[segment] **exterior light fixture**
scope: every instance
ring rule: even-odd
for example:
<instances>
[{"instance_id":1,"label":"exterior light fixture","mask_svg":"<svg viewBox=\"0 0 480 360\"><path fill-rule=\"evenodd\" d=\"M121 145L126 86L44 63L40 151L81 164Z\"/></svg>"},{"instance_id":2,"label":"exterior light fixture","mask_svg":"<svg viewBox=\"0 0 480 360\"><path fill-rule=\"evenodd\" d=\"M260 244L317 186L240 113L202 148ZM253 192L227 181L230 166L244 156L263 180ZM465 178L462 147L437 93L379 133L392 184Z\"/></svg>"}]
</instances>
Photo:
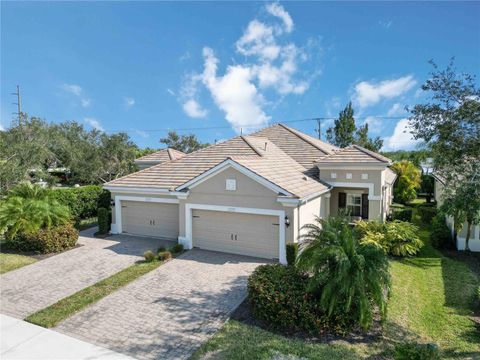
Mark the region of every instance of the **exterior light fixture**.
<instances>
[{"instance_id":1,"label":"exterior light fixture","mask_svg":"<svg viewBox=\"0 0 480 360\"><path fill-rule=\"evenodd\" d=\"M288 217L289 216L285 216L285 226L288 228L290 225L290 221Z\"/></svg>"}]
</instances>

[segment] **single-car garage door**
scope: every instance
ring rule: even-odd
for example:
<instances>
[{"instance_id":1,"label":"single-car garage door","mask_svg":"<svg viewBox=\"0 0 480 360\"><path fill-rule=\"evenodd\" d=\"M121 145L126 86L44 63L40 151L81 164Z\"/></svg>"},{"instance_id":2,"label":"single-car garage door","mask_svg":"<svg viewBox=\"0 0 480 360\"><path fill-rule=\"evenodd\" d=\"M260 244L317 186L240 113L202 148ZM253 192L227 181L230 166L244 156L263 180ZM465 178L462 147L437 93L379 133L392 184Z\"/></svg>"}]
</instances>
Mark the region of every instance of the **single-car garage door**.
<instances>
[{"instance_id":1,"label":"single-car garage door","mask_svg":"<svg viewBox=\"0 0 480 360\"><path fill-rule=\"evenodd\" d=\"M147 202L125 201L121 201L122 227L122 231L131 234L158 237L178 239L179 219L178 221L179 213L178 204Z\"/></svg>"},{"instance_id":2,"label":"single-car garage door","mask_svg":"<svg viewBox=\"0 0 480 360\"><path fill-rule=\"evenodd\" d=\"M279 230L278 217L274 216L203 210L193 210L192 229L193 246L209 250L239 254L272 259L278 259L279 253Z\"/></svg>"}]
</instances>

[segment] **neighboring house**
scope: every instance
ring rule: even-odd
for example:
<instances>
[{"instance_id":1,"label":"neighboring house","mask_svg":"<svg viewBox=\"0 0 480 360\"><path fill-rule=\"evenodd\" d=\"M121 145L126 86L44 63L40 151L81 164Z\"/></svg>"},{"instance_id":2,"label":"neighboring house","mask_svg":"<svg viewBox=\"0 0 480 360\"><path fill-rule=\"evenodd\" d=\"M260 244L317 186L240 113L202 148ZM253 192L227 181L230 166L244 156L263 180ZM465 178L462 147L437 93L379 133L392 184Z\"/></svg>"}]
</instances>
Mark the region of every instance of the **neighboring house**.
<instances>
[{"instance_id":1,"label":"neighboring house","mask_svg":"<svg viewBox=\"0 0 480 360\"><path fill-rule=\"evenodd\" d=\"M388 168L391 160L356 145L341 149L279 123L249 135L237 137L109 182L104 187L111 191L114 204L112 233L127 233L176 239L187 248L195 247L278 260L285 264L285 244L298 241L303 225L313 222L316 216L324 217L337 214L340 208L348 209L355 218L384 220L392 200L392 187L397 175Z\"/></svg>"},{"instance_id":2,"label":"neighboring house","mask_svg":"<svg viewBox=\"0 0 480 360\"><path fill-rule=\"evenodd\" d=\"M174 160L178 159L186 155L186 154L180 151L170 148L166 148L150 154L143 156L139 158L134 161L137 166L141 170L163 163L167 161Z\"/></svg>"},{"instance_id":3,"label":"neighboring house","mask_svg":"<svg viewBox=\"0 0 480 360\"><path fill-rule=\"evenodd\" d=\"M432 173L435 180L434 185L434 194L437 205L437 208L441 206L443 202L443 191L445 182L443 178L438 174ZM470 250L476 252L480 251L480 225L472 226L470 236L469 242L469 246ZM457 237L456 244L457 250L465 250L465 245L467 230L466 222L461 230L457 233ZM454 234L454 222L453 217L447 217L446 221L448 226L452 232L452 237Z\"/></svg>"}]
</instances>

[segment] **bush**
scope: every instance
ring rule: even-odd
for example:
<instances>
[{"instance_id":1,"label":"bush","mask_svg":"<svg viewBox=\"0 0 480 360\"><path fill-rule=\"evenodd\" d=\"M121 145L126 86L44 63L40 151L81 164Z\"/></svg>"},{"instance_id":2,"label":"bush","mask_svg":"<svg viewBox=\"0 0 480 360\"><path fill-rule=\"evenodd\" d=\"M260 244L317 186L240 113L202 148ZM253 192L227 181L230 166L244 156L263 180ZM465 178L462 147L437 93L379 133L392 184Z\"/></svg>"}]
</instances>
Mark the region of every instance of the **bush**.
<instances>
[{"instance_id":1,"label":"bush","mask_svg":"<svg viewBox=\"0 0 480 360\"><path fill-rule=\"evenodd\" d=\"M406 208L399 210L395 209L392 214L392 218L393 220L406 221L411 222L412 218L412 209L410 208Z\"/></svg>"},{"instance_id":2,"label":"bush","mask_svg":"<svg viewBox=\"0 0 480 360\"><path fill-rule=\"evenodd\" d=\"M170 251L163 251L158 253L158 258L160 261L164 261L168 260L172 258L172 255Z\"/></svg>"},{"instance_id":3,"label":"bush","mask_svg":"<svg viewBox=\"0 0 480 360\"><path fill-rule=\"evenodd\" d=\"M440 354L438 346L435 344L404 343L395 346L395 351L394 360L435 360L440 359Z\"/></svg>"},{"instance_id":4,"label":"bush","mask_svg":"<svg viewBox=\"0 0 480 360\"><path fill-rule=\"evenodd\" d=\"M151 261L155 260L155 256L153 252L150 250L148 250L144 252L144 257L146 262L153 262Z\"/></svg>"},{"instance_id":5,"label":"bush","mask_svg":"<svg viewBox=\"0 0 480 360\"><path fill-rule=\"evenodd\" d=\"M72 224L66 224L48 228L44 228L34 233L27 234L23 233L18 235L12 240L7 243L9 247L22 251L32 251L42 253L53 253L62 251L74 247L77 242L79 233L73 226Z\"/></svg>"},{"instance_id":6,"label":"bush","mask_svg":"<svg viewBox=\"0 0 480 360\"><path fill-rule=\"evenodd\" d=\"M166 249L165 246L161 246L157 249L157 253L163 252L167 250Z\"/></svg>"},{"instance_id":7,"label":"bush","mask_svg":"<svg viewBox=\"0 0 480 360\"><path fill-rule=\"evenodd\" d=\"M317 333L327 329L333 332L343 332L352 326L352 321L345 321L346 317L343 315L329 319L322 310L318 299L311 294L307 292L309 277L292 266L285 267L279 264L260 265L248 279L248 299L255 317L274 329L290 332L301 330L310 333Z\"/></svg>"},{"instance_id":8,"label":"bush","mask_svg":"<svg viewBox=\"0 0 480 360\"><path fill-rule=\"evenodd\" d=\"M446 219L444 215L440 213L435 215L431 223L432 223L430 235L430 240L432 245L437 248L442 249L453 249L455 248L451 233L451 232L446 223Z\"/></svg>"},{"instance_id":9,"label":"bush","mask_svg":"<svg viewBox=\"0 0 480 360\"><path fill-rule=\"evenodd\" d=\"M180 253L184 250L184 246L181 244L175 244L175 245L171 247L171 251L174 253Z\"/></svg>"},{"instance_id":10,"label":"bush","mask_svg":"<svg viewBox=\"0 0 480 360\"><path fill-rule=\"evenodd\" d=\"M97 208L101 208L102 207L108 209L112 208L111 207L111 192L108 190L103 189L101 193L99 195L97 201Z\"/></svg>"},{"instance_id":11,"label":"bush","mask_svg":"<svg viewBox=\"0 0 480 360\"><path fill-rule=\"evenodd\" d=\"M418 208L418 212L420 216L421 220L424 224L430 224L437 213L437 211L436 207L430 206L419 206Z\"/></svg>"},{"instance_id":12,"label":"bush","mask_svg":"<svg viewBox=\"0 0 480 360\"><path fill-rule=\"evenodd\" d=\"M110 216L109 211L105 208L102 207L98 209L98 219L99 233L102 234L107 234L110 229L110 220L109 222Z\"/></svg>"},{"instance_id":13,"label":"bush","mask_svg":"<svg viewBox=\"0 0 480 360\"><path fill-rule=\"evenodd\" d=\"M103 190L101 186L93 185L83 186L83 187L63 189L57 189L52 191L52 196L62 204L69 207L72 214L76 221L87 218L97 216L97 203L101 194L102 194ZM110 208L109 203L106 208Z\"/></svg>"},{"instance_id":14,"label":"bush","mask_svg":"<svg viewBox=\"0 0 480 360\"><path fill-rule=\"evenodd\" d=\"M287 264L294 267L298 252L298 244L296 243L291 243L286 245L286 256Z\"/></svg>"}]
</instances>

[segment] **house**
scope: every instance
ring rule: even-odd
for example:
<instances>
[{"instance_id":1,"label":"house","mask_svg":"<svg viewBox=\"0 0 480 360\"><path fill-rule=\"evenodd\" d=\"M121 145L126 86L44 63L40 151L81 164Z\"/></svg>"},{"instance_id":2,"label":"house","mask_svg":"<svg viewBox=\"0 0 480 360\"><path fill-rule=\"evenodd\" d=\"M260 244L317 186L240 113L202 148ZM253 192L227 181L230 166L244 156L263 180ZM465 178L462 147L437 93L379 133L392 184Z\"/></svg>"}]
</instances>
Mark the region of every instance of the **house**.
<instances>
[{"instance_id":1,"label":"house","mask_svg":"<svg viewBox=\"0 0 480 360\"><path fill-rule=\"evenodd\" d=\"M443 193L444 189L445 181L440 175L433 172L432 174L434 178L434 194L437 205L437 208L441 206L443 202ZM472 226L470 236L469 242L469 246L470 250L476 252L480 251L480 225ZM462 228L457 234L456 243L457 250L465 250L466 237L467 231L467 224L465 223ZM453 217L447 217L446 222L452 233L452 237L454 234L454 222Z\"/></svg>"},{"instance_id":2,"label":"house","mask_svg":"<svg viewBox=\"0 0 480 360\"><path fill-rule=\"evenodd\" d=\"M164 162L179 159L186 154L182 152L171 148L166 148L150 154L143 156L134 160L135 163L141 171L142 170L148 168L152 166L160 164Z\"/></svg>"},{"instance_id":3,"label":"house","mask_svg":"<svg viewBox=\"0 0 480 360\"><path fill-rule=\"evenodd\" d=\"M169 238L177 240L187 248L197 247L205 249L279 260L285 264L285 244L299 241L303 225L313 222L316 216L324 217L337 214L340 209L348 209L353 218L385 220L392 200L392 186L397 175L387 167L392 163L389 159L356 145L341 149L282 124L277 124L246 136L238 136L231 139L159 164L107 183L104 187L112 192L112 232Z\"/></svg>"}]
</instances>

